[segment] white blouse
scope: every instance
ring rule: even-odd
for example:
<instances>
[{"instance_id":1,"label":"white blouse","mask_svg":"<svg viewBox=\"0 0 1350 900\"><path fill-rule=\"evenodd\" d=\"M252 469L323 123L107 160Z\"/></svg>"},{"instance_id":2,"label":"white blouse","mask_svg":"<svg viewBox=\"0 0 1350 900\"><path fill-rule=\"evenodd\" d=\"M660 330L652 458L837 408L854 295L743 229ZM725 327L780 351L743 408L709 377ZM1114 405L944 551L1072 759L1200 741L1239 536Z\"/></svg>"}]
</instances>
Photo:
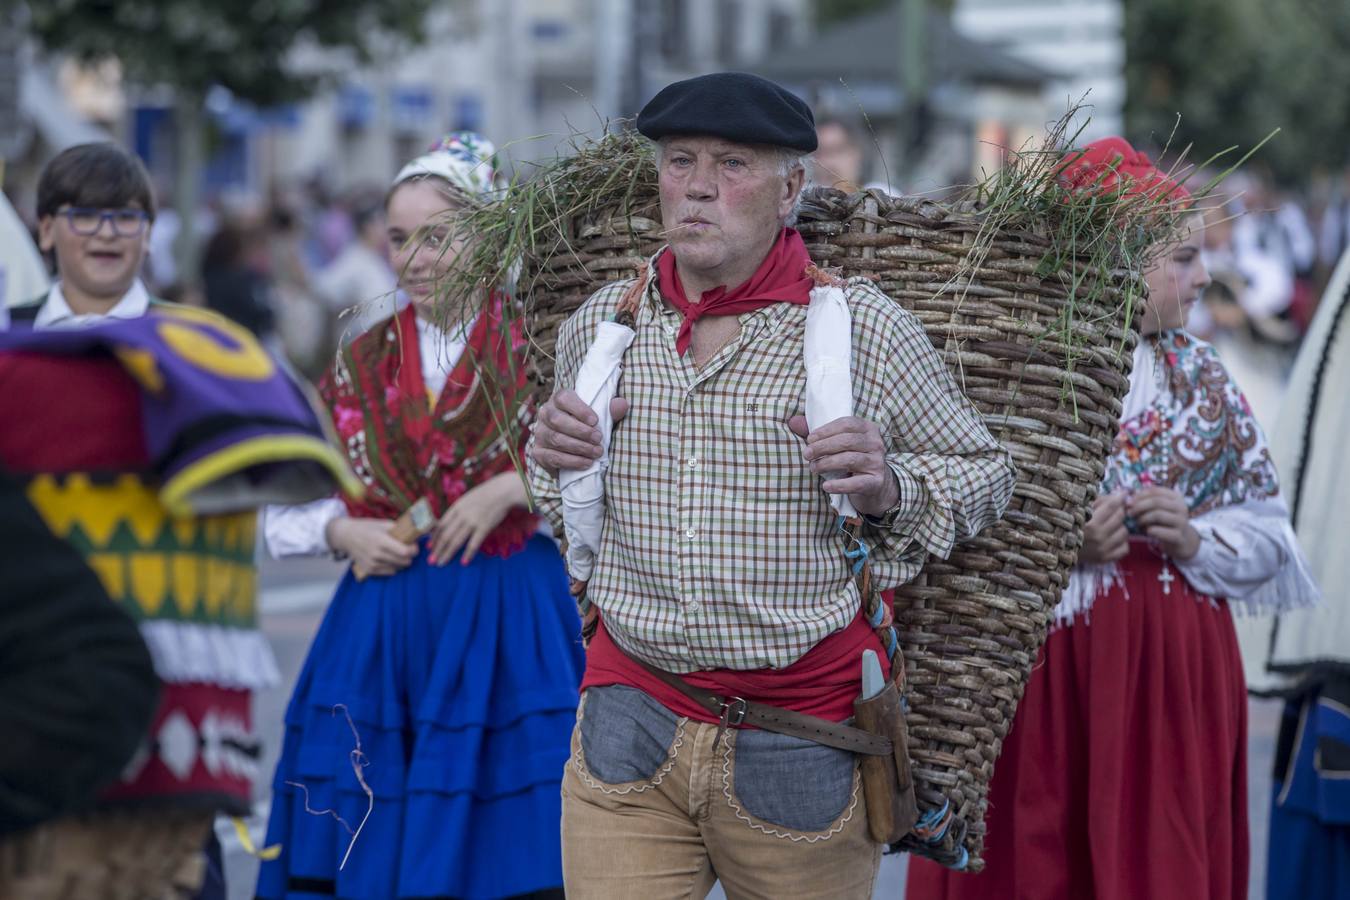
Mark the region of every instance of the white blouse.
<instances>
[{"instance_id":1,"label":"white blouse","mask_svg":"<svg viewBox=\"0 0 1350 900\"><path fill-rule=\"evenodd\" d=\"M345 504L339 497L330 497L303 504L287 506L271 505L263 510L263 534L269 553L276 558L333 554L326 536L326 529L331 522L346 514ZM467 336L475 323L471 322L449 333L418 315L416 322L423 379L429 392L438 397L465 348Z\"/></svg>"}]
</instances>

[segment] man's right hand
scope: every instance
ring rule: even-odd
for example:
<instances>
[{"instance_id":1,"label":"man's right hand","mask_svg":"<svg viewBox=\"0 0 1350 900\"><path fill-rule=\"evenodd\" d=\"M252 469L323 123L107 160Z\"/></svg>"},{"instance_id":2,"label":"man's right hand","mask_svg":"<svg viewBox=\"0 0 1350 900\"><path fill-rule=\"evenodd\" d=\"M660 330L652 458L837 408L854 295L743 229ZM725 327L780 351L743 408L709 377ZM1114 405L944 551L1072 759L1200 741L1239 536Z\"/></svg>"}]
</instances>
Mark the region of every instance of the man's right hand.
<instances>
[{"instance_id":1,"label":"man's right hand","mask_svg":"<svg viewBox=\"0 0 1350 900\"><path fill-rule=\"evenodd\" d=\"M1080 564L1099 564L1118 561L1127 554L1129 535L1125 525L1126 510L1123 497L1119 494L1107 494L1094 500L1091 516L1083 530L1083 543L1078 560Z\"/></svg>"},{"instance_id":2,"label":"man's right hand","mask_svg":"<svg viewBox=\"0 0 1350 900\"><path fill-rule=\"evenodd\" d=\"M561 390L541 407L533 429L534 438L530 453L533 459L551 475L555 477L561 469L584 470L603 454L601 436L597 426L598 418L592 409L572 390ZM627 399L615 398L609 403L612 420L616 424L626 415L629 405Z\"/></svg>"},{"instance_id":3,"label":"man's right hand","mask_svg":"<svg viewBox=\"0 0 1350 900\"><path fill-rule=\"evenodd\" d=\"M419 551L418 545L403 543L390 533L394 523L387 520L364 518L339 517L328 524L325 533L330 547L347 555L358 573L367 576L391 576L409 566Z\"/></svg>"}]
</instances>

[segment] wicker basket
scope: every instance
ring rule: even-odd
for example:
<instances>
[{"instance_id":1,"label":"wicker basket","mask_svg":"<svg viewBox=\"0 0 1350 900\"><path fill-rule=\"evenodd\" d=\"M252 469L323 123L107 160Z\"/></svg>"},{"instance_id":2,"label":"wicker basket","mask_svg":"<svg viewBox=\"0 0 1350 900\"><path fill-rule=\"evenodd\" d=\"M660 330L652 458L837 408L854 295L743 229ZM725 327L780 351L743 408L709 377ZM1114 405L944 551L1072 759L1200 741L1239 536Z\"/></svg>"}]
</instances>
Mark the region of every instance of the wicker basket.
<instances>
[{"instance_id":1,"label":"wicker basket","mask_svg":"<svg viewBox=\"0 0 1350 900\"><path fill-rule=\"evenodd\" d=\"M101 811L56 820L0 840L0 897L28 900L183 900L197 896L205 871L204 848L215 817L211 812L146 807L133 809Z\"/></svg>"},{"instance_id":2,"label":"wicker basket","mask_svg":"<svg viewBox=\"0 0 1350 900\"><path fill-rule=\"evenodd\" d=\"M797 225L815 261L848 277L865 276L919 319L995 436L1010 450L1018 469L1013 499L1004 518L942 560L931 559L918 578L896 591L895 612L906 662L911 752L921 808L951 810L953 822L934 844L907 837L903 849L955 866L968 854L967 871L980 871L989 783L998 754L1081 542L1081 531L1115 433L1136 337L1124 318L1124 290L1144 291L1137 273L1113 272L1098 292L1087 287L1094 274L1078 263L1072 347L1060 342L1068 296L1064 270L1039 274L1050 249L1048 238L1029 233L997 234L985 253L971 254L982 225L976 210L872 192L849 195L829 189L809 190ZM552 381L551 351L559 323L606 281L631 277L638 264L659 247L655 213L647 209L631 222L617 211L576 224L572 253L542 268L530 301L529 329L539 349L549 354L534 370L543 385Z\"/></svg>"},{"instance_id":3,"label":"wicker basket","mask_svg":"<svg viewBox=\"0 0 1350 900\"><path fill-rule=\"evenodd\" d=\"M950 801L956 826L935 846L907 838L905 848L953 865L966 849L971 872L980 870L988 787L995 762L1081 542L1081 531L1115 435L1136 337L1123 318L1124 290L1144 290L1134 274L1112 273L1113 282L1094 292L1081 280L1076 301L1074 346L1059 341L1068 297L1066 273L1037 274L1050 249L1048 239L1032 234L1000 234L974 269L965 262L981 223L975 212L873 193L849 196L821 190L811 196L799 227L816 262L875 279L883 291L917 316L996 438L1010 451L1018 469L1013 498L1003 519L954 551L948 560L931 559L917 578L895 592L895 613L906 661L911 749L921 805L933 808ZM1083 297L1096 295L1096 307L1084 307Z\"/></svg>"},{"instance_id":4,"label":"wicker basket","mask_svg":"<svg viewBox=\"0 0 1350 900\"><path fill-rule=\"evenodd\" d=\"M559 247L571 248L553 254L541 265L527 260L523 283L531 286L525 313L525 330L532 349L527 362L527 375L541 387L551 391L554 364L553 353L559 327L594 291L604 284L633 277L638 267L664 245L656 197L631 210L605 210L595 216L569 223Z\"/></svg>"}]
</instances>

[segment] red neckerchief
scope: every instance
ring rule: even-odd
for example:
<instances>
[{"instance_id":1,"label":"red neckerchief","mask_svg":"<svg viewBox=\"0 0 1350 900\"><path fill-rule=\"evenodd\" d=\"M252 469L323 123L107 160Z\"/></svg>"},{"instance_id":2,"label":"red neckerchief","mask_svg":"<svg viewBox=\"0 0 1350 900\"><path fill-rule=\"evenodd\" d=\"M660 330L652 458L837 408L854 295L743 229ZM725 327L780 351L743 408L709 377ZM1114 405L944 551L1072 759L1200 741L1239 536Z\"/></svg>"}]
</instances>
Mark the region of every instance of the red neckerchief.
<instances>
[{"instance_id":1,"label":"red neckerchief","mask_svg":"<svg viewBox=\"0 0 1350 900\"><path fill-rule=\"evenodd\" d=\"M705 315L740 315L780 302L808 305L813 281L804 273L811 260L803 241L796 229L784 228L781 235L755 273L744 283L729 291L724 285L705 292L698 303L691 302L686 296L677 271L674 253L669 249L657 259L658 287L663 297L682 313L683 319L676 340L676 352L682 356L691 344L693 323Z\"/></svg>"}]
</instances>

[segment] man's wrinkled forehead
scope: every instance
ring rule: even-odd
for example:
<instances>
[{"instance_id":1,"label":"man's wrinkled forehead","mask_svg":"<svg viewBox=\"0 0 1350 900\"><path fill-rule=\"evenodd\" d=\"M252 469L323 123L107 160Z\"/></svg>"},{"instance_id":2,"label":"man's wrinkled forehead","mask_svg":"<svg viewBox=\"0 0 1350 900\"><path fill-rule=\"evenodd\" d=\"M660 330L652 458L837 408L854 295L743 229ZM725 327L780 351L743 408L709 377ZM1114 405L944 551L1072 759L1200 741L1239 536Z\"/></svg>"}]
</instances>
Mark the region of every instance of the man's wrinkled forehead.
<instances>
[{"instance_id":1,"label":"man's wrinkled forehead","mask_svg":"<svg viewBox=\"0 0 1350 900\"><path fill-rule=\"evenodd\" d=\"M667 136L659 140L658 144L663 155L676 150L696 154L700 153L718 156L737 154L751 156L771 156L779 152L779 148L766 144L755 144L738 142L711 135L688 134Z\"/></svg>"}]
</instances>

